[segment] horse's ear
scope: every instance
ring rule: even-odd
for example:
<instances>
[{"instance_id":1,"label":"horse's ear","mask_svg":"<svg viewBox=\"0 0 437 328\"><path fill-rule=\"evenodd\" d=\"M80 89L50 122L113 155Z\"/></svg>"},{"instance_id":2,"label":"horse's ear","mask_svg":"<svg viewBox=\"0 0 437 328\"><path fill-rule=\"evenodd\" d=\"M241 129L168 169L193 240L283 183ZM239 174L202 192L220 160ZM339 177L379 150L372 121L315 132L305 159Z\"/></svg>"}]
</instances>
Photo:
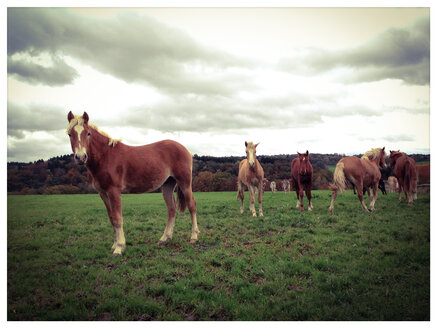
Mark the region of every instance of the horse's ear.
<instances>
[{"instance_id":1,"label":"horse's ear","mask_svg":"<svg viewBox=\"0 0 437 328\"><path fill-rule=\"evenodd\" d=\"M246 148L248 144L246 140L245 142L245 146Z\"/></svg>"},{"instance_id":2,"label":"horse's ear","mask_svg":"<svg viewBox=\"0 0 437 328\"><path fill-rule=\"evenodd\" d=\"M261 143L257 143L256 145L255 143L255 149L259 144Z\"/></svg>"},{"instance_id":3,"label":"horse's ear","mask_svg":"<svg viewBox=\"0 0 437 328\"><path fill-rule=\"evenodd\" d=\"M87 124L89 120L89 117L87 113L85 111L83 115L84 116L82 116L84 120L84 124L85 122Z\"/></svg>"},{"instance_id":4,"label":"horse's ear","mask_svg":"<svg viewBox=\"0 0 437 328\"><path fill-rule=\"evenodd\" d=\"M73 113L71 111L68 113L68 117L66 118L68 118L68 122L70 122L74 117Z\"/></svg>"},{"instance_id":5,"label":"horse's ear","mask_svg":"<svg viewBox=\"0 0 437 328\"><path fill-rule=\"evenodd\" d=\"M306 152L306 156L310 155L309 154L308 149Z\"/></svg>"}]
</instances>

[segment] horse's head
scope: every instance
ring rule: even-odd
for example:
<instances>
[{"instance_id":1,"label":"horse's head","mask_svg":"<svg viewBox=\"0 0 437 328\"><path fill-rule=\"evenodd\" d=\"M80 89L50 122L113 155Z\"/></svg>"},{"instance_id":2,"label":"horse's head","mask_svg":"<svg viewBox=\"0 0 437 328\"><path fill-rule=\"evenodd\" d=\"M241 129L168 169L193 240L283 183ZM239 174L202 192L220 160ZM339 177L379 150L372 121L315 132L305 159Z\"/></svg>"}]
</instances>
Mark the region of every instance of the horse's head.
<instances>
[{"instance_id":1,"label":"horse's head","mask_svg":"<svg viewBox=\"0 0 437 328\"><path fill-rule=\"evenodd\" d=\"M395 164L399 157L403 155L403 153L398 150L399 151L390 151L389 162L389 164L390 168L394 168Z\"/></svg>"},{"instance_id":2,"label":"horse's head","mask_svg":"<svg viewBox=\"0 0 437 328\"><path fill-rule=\"evenodd\" d=\"M69 124L67 128L67 134L69 135L70 139L71 146L74 153L74 157L77 163L81 164L85 164L87 162L88 158L87 150L89 149L90 138L91 134L91 129L88 125L89 118L86 112L81 116L79 115L75 115L70 111L68 114L68 120Z\"/></svg>"},{"instance_id":3,"label":"horse's head","mask_svg":"<svg viewBox=\"0 0 437 328\"><path fill-rule=\"evenodd\" d=\"M248 161L249 167L253 168L255 167L256 159L256 148L259 144L260 143L254 144L252 143L254 142L245 142L246 152L247 159Z\"/></svg>"},{"instance_id":4,"label":"horse's head","mask_svg":"<svg viewBox=\"0 0 437 328\"><path fill-rule=\"evenodd\" d=\"M386 156L385 147L384 147L380 149L379 164L378 162L379 167L380 167L384 169L386 166Z\"/></svg>"},{"instance_id":5,"label":"horse's head","mask_svg":"<svg viewBox=\"0 0 437 328\"><path fill-rule=\"evenodd\" d=\"M297 152L299 160L299 172L297 172L301 175L306 175L310 173L311 173L311 167L309 159L309 153L307 149L306 153L300 154L302 153Z\"/></svg>"}]
</instances>

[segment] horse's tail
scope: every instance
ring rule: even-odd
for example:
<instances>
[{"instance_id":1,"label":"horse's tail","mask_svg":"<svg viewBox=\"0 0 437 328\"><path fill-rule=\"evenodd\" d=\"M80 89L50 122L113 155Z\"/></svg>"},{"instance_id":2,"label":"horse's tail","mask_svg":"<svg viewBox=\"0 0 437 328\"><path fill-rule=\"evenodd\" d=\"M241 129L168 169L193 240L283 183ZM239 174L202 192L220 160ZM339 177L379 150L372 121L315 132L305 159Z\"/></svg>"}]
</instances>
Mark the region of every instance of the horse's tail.
<instances>
[{"instance_id":1,"label":"horse's tail","mask_svg":"<svg viewBox=\"0 0 437 328\"><path fill-rule=\"evenodd\" d=\"M408 160L405 162L404 171L405 169L404 180L405 185L407 188L407 190L406 190L408 193L411 192L411 186L412 188L411 179L411 165L409 161Z\"/></svg>"},{"instance_id":2,"label":"horse's tail","mask_svg":"<svg viewBox=\"0 0 437 328\"><path fill-rule=\"evenodd\" d=\"M186 209L187 206L185 197L180 187L178 185L177 190L177 207L180 212L180 213L184 213Z\"/></svg>"},{"instance_id":3,"label":"horse's tail","mask_svg":"<svg viewBox=\"0 0 437 328\"><path fill-rule=\"evenodd\" d=\"M344 163L340 162L341 163L338 163L334 172L334 176L333 183L330 184L330 189L342 192L346 189L346 179L344 173Z\"/></svg>"}]
</instances>

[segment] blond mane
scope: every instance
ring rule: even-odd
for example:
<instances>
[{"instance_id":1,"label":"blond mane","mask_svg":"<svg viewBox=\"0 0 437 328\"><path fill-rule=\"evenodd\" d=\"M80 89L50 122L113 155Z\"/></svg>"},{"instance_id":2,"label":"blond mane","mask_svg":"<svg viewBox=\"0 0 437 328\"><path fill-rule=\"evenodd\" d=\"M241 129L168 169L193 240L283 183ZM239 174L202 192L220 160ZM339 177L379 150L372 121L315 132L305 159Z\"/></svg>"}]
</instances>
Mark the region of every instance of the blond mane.
<instances>
[{"instance_id":1,"label":"blond mane","mask_svg":"<svg viewBox=\"0 0 437 328\"><path fill-rule=\"evenodd\" d=\"M88 122L88 126L95 130L102 135L107 137L109 140L108 146L110 146L114 147L117 143L121 141L123 139L114 139L111 137L105 132L99 129L95 124L89 123ZM65 133L69 134L72 128L77 125L83 126L84 124L84 120L82 116L80 115L76 115L71 119Z\"/></svg>"},{"instance_id":2,"label":"blond mane","mask_svg":"<svg viewBox=\"0 0 437 328\"><path fill-rule=\"evenodd\" d=\"M361 158L363 159L370 160L376 159L379 155L381 151L381 148L373 148L365 153ZM386 156L385 150L384 152L384 156Z\"/></svg>"}]
</instances>

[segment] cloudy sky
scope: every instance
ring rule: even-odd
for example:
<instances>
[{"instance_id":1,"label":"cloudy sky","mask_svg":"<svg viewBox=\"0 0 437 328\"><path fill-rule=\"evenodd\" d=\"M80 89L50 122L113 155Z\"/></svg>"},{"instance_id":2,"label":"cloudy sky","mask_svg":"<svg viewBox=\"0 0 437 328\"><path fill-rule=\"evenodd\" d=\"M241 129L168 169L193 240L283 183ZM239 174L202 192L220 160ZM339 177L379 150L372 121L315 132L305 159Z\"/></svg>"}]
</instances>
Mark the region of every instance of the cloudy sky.
<instances>
[{"instance_id":1,"label":"cloudy sky","mask_svg":"<svg viewBox=\"0 0 437 328\"><path fill-rule=\"evenodd\" d=\"M212 156L244 155L244 140L259 142L258 154L284 154L297 152L360 154L375 147L400 150L410 153L430 153L430 13L428 8L120 8L7 8L7 161L32 161L72 153L66 133L68 110L76 114L88 113L92 122L115 138L122 138L125 144L140 145L167 138L179 141L193 153Z\"/></svg>"}]
</instances>

